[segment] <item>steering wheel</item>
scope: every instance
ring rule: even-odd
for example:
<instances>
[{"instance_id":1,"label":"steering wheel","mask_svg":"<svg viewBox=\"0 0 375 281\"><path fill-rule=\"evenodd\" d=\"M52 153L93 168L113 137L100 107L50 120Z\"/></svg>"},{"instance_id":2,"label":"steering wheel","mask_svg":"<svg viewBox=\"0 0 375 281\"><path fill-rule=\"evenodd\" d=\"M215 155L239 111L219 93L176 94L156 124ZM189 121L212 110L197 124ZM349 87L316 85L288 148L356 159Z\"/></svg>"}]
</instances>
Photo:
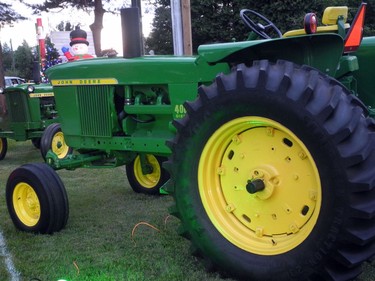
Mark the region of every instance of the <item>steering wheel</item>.
<instances>
[{"instance_id":1,"label":"steering wheel","mask_svg":"<svg viewBox=\"0 0 375 281\"><path fill-rule=\"evenodd\" d=\"M273 30L277 33L279 38L281 38L282 34L280 30L276 27L276 25L264 16L252 10L246 9L244 9L240 11L240 16L241 18L244 22L250 29L261 37L265 39L270 39L272 38L269 32ZM266 25L264 25L259 22L254 22L250 17L260 18Z\"/></svg>"}]
</instances>

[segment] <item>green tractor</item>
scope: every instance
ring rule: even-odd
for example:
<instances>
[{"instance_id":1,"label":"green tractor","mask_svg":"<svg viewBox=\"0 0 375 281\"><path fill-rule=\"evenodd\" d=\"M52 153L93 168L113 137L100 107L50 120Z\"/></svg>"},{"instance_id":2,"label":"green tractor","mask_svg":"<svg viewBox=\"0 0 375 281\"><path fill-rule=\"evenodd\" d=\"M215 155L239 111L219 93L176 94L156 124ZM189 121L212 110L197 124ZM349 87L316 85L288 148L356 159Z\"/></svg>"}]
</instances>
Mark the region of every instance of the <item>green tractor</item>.
<instances>
[{"instance_id":1,"label":"green tractor","mask_svg":"<svg viewBox=\"0 0 375 281\"><path fill-rule=\"evenodd\" d=\"M140 56L138 32L128 28L138 26L138 9L122 9L124 57L85 60L59 65L49 69L48 76L53 86L66 143L77 152L61 159L51 151L46 154L47 163L30 163L15 169L9 177L6 188L6 199L10 215L17 229L37 233L53 233L65 227L69 211L65 188L55 169L96 168L125 166L134 191L149 193L161 189L173 196L175 203L170 212L181 220L182 235L191 241L195 254L203 258L209 267L234 278L250 280L352 280L361 273L361 264L375 255L375 139L373 67L375 63L375 37L362 38L366 4L362 3L354 19L348 24L348 7L330 7L325 10L322 21L324 25L317 27L315 14L305 16L305 28L281 34L277 27L265 17L251 10L243 10L240 15L247 26L262 39L199 46L198 56Z\"/></svg>"},{"instance_id":2,"label":"green tractor","mask_svg":"<svg viewBox=\"0 0 375 281\"><path fill-rule=\"evenodd\" d=\"M63 158L70 153L72 153L72 149L66 145L63 134L60 127L54 96L53 89L50 84L31 84L25 83L8 87L4 89L0 89L1 94L6 103L3 104L2 112L0 115L0 160L4 159L6 155L8 147L8 138L18 141L22 141L31 140L33 144L36 148L40 149L41 153L44 158L48 151L52 149L59 158Z\"/></svg>"}]
</instances>

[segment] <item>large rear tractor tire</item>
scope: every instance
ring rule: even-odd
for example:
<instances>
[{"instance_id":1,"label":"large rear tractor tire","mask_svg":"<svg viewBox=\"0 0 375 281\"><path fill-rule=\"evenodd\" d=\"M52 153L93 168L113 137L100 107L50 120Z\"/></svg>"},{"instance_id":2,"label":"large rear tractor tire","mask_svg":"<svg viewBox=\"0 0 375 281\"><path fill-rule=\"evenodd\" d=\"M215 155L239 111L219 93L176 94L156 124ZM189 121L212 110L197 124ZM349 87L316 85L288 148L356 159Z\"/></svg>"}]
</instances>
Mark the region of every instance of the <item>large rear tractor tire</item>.
<instances>
[{"instance_id":1,"label":"large rear tractor tire","mask_svg":"<svg viewBox=\"0 0 375 281\"><path fill-rule=\"evenodd\" d=\"M165 157L155 156L151 154L147 154L146 156L148 164L150 165L150 172L145 174L144 174L142 170L140 156L138 155L130 164L126 165L126 170L127 178L131 187L135 192L140 193L151 195L160 195L160 188L169 178L169 173L162 167L162 163L167 160Z\"/></svg>"},{"instance_id":2,"label":"large rear tractor tire","mask_svg":"<svg viewBox=\"0 0 375 281\"><path fill-rule=\"evenodd\" d=\"M197 101L184 104L188 114L183 118L174 122L178 132L175 139L169 142L173 154L165 166L171 173L171 180L166 189L173 195L176 205L170 210L182 223L182 235L191 240L195 254L204 258L211 269L215 269L236 278L248 280L351 280L361 273L361 264L375 254L375 171L375 125L360 102L336 81L309 67L301 67L281 60L274 64L267 61L257 61L250 67L240 65L228 75L220 74L212 85L200 87Z\"/></svg>"},{"instance_id":3,"label":"large rear tractor tire","mask_svg":"<svg viewBox=\"0 0 375 281\"><path fill-rule=\"evenodd\" d=\"M46 159L46 155L49 150L51 150L57 155L59 159L63 159L67 157L69 155L73 153L73 149L67 145L65 141L63 131L62 133L61 127L59 123L55 123L48 126L43 133L41 140L40 147L41 152L43 159Z\"/></svg>"},{"instance_id":4,"label":"large rear tractor tire","mask_svg":"<svg viewBox=\"0 0 375 281\"><path fill-rule=\"evenodd\" d=\"M22 231L45 234L51 234L64 228L68 220L69 212L68 199L65 188L61 180L57 174L51 167L44 163L33 163L24 165L14 170L9 176L6 187L6 201L8 210L11 218L16 228Z\"/></svg>"},{"instance_id":5,"label":"large rear tractor tire","mask_svg":"<svg viewBox=\"0 0 375 281\"><path fill-rule=\"evenodd\" d=\"M7 138L0 138L0 160L3 160L5 158L7 151L8 146L7 142Z\"/></svg>"}]
</instances>

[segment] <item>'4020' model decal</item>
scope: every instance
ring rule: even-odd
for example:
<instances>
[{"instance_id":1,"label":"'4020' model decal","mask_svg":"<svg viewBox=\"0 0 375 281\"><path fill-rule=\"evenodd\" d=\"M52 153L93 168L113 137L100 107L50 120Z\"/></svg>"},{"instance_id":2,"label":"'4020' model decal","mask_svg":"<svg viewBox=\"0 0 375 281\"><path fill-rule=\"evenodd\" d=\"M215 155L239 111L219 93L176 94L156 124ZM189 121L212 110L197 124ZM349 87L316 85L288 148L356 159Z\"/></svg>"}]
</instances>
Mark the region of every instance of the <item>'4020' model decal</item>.
<instances>
[{"instance_id":1,"label":"'4020' model decal","mask_svg":"<svg viewBox=\"0 0 375 281\"><path fill-rule=\"evenodd\" d=\"M183 118L186 114L186 110L184 106L182 105L184 104L176 104L174 108L174 118L179 119Z\"/></svg>"},{"instance_id":2,"label":"'4020' model decal","mask_svg":"<svg viewBox=\"0 0 375 281\"><path fill-rule=\"evenodd\" d=\"M111 85L118 84L118 83L117 79L113 78L92 78L88 79L62 79L52 80L51 83L54 86L70 86L89 85Z\"/></svg>"}]
</instances>

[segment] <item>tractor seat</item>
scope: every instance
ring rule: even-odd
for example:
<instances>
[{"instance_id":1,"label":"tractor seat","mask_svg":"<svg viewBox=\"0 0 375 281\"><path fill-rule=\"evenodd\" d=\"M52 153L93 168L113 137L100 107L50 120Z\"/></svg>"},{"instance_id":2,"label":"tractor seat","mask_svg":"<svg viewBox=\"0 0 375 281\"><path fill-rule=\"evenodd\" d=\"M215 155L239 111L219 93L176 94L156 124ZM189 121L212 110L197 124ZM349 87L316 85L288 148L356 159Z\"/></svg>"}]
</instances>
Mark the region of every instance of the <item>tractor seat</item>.
<instances>
[{"instance_id":1,"label":"tractor seat","mask_svg":"<svg viewBox=\"0 0 375 281\"><path fill-rule=\"evenodd\" d=\"M346 29L350 27L350 23L346 23L348 14L348 7L344 6L339 6L337 7L327 7L324 11L323 15L322 22L325 26L318 26L317 29L316 33L338 32L338 21L341 17L344 24L344 28ZM306 33L305 29L299 29L295 30L292 30L287 32L283 34L283 37L288 37L301 35L305 35Z\"/></svg>"}]
</instances>

